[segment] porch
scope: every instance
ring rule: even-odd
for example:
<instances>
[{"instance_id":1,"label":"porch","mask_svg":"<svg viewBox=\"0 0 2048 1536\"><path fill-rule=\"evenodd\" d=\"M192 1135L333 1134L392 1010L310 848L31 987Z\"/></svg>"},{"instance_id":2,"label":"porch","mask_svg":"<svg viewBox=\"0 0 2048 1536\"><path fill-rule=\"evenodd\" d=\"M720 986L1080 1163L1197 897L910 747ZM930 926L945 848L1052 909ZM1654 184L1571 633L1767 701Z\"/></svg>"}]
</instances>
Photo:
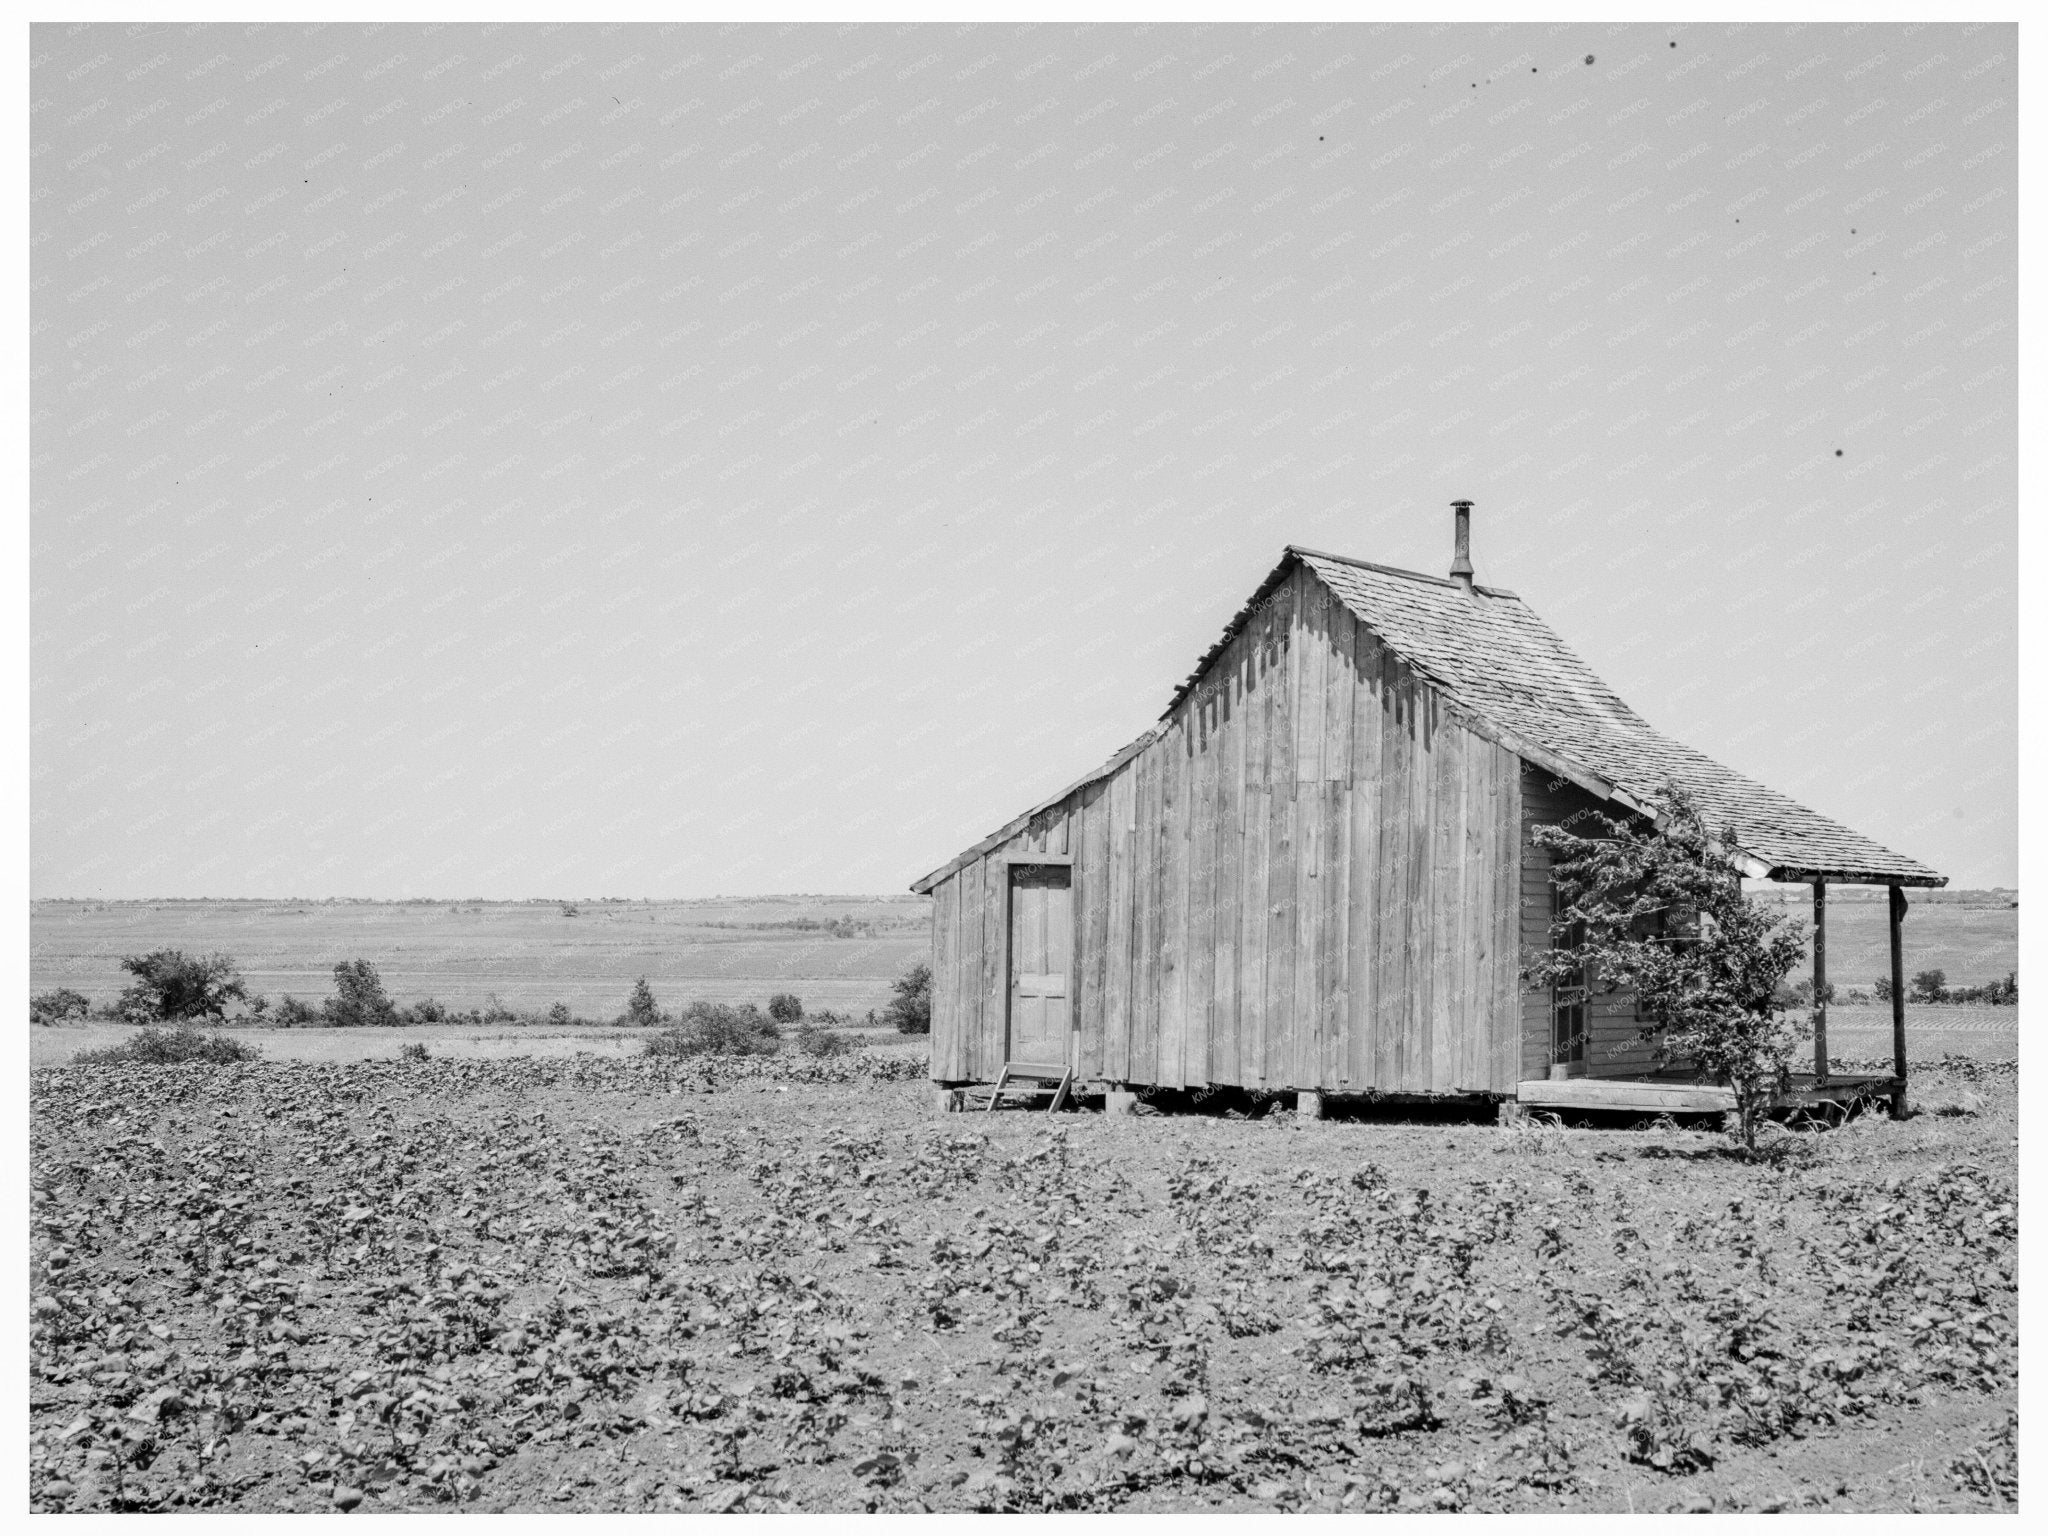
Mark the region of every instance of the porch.
<instances>
[{"instance_id":1,"label":"porch","mask_svg":"<svg viewBox=\"0 0 2048 1536\"><path fill-rule=\"evenodd\" d=\"M1628 1078L1576 1078L1520 1081L1513 1102L1520 1108L1599 1110L1648 1115L1722 1113L1736 1108L1732 1089L1672 1076ZM1902 1085L1896 1076L1831 1073L1823 1079L1807 1073L1791 1075L1788 1085L1773 1097L1773 1108L1804 1112L1834 1121L1845 1117L1859 1102L1891 1099Z\"/></svg>"}]
</instances>

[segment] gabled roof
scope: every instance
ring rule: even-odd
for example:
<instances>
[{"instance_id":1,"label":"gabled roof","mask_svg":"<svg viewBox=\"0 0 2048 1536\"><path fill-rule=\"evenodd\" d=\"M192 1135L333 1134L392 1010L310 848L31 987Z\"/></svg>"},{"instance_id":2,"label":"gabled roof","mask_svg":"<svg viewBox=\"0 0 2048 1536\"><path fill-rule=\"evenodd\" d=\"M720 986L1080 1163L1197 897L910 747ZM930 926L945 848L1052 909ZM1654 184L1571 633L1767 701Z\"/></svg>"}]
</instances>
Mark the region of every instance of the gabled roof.
<instances>
[{"instance_id":1,"label":"gabled roof","mask_svg":"<svg viewBox=\"0 0 2048 1536\"><path fill-rule=\"evenodd\" d=\"M1658 732L1632 710L1513 592L1481 585L1470 598L1452 581L1289 545L1280 562L1168 702L1169 716L1271 592L1302 564L1412 669L1438 689L1473 729L1597 796L1655 817L1666 781L1675 781L1693 797L1710 829L1735 828L1738 847L1728 850L1731 864L1753 878L1944 886L1947 878ZM1033 815L1112 772L1153 738L1150 731L1097 770L1044 802L913 887L922 890L1022 829Z\"/></svg>"}]
</instances>

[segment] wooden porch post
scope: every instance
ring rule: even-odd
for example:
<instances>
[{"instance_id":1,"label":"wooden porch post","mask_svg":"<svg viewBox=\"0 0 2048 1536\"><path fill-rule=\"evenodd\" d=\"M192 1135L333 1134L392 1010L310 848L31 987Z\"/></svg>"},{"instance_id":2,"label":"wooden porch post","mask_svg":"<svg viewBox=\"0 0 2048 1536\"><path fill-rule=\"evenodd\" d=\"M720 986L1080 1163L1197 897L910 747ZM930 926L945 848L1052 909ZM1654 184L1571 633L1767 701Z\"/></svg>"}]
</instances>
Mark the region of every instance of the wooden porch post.
<instances>
[{"instance_id":1,"label":"wooden porch post","mask_svg":"<svg viewBox=\"0 0 2048 1536\"><path fill-rule=\"evenodd\" d=\"M1816 1087L1827 1082L1829 1060L1826 1030L1826 885L1823 879L1813 881L1814 936L1813 941L1814 1052Z\"/></svg>"},{"instance_id":2,"label":"wooden porch post","mask_svg":"<svg viewBox=\"0 0 2048 1536\"><path fill-rule=\"evenodd\" d=\"M1894 1119L1904 1119L1906 1112L1906 1091L1907 1069L1905 1026L1905 996L1902 945L1902 924L1907 905L1903 887L1893 883L1889 888L1889 933L1895 1076L1891 1110Z\"/></svg>"}]
</instances>

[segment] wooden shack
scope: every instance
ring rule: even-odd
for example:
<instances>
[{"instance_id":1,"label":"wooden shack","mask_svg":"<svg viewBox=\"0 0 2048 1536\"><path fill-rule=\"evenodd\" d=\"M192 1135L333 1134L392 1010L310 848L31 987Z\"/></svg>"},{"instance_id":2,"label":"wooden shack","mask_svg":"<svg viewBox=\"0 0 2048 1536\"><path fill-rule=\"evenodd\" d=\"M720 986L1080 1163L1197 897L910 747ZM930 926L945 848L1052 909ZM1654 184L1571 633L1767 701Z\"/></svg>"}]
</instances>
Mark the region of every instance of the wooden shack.
<instances>
[{"instance_id":1,"label":"wooden shack","mask_svg":"<svg viewBox=\"0 0 2048 1536\"><path fill-rule=\"evenodd\" d=\"M1807 883L1874 883L1892 886L1894 998L1899 998L1901 886L1941 886L1945 878L1658 733L1614 694L1514 592L1473 583L1466 548L1468 503L1457 503L1458 557L1447 579L1291 546L1168 703L1158 723L1087 776L1044 800L911 886L932 896L932 1078L943 1088L1060 1076L1117 1089L1227 1086L1314 1096L1364 1094L1486 1095L1521 1102L1685 1109L1715 1107L1717 1091L1658 1070L1625 994L1575 1009L1520 980L1521 948L1547 946L1554 892L1531 829L1592 809L1654 818L1662 784L1684 784L1712 825L1737 829L1730 864L1746 876ZM1854 1086L1904 1092L1903 1014L1894 1002L1895 1081ZM1830 1088L1823 1043L1810 1090Z\"/></svg>"}]
</instances>

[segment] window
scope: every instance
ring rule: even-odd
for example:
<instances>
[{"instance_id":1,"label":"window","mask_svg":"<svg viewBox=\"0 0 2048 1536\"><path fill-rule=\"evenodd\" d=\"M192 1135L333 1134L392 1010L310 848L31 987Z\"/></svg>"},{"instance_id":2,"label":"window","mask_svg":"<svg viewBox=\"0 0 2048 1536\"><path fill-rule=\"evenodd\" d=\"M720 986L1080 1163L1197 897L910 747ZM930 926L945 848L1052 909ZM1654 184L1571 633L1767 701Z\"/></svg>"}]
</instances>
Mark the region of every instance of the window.
<instances>
[{"instance_id":1,"label":"window","mask_svg":"<svg viewBox=\"0 0 2048 1536\"><path fill-rule=\"evenodd\" d=\"M1636 918L1631 925L1631 935L1637 939L1660 939L1666 937L1668 932L1666 913L1661 911ZM1632 994L1634 1020L1638 1023L1651 1022L1644 1009L1638 994Z\"/></svg>"},{"instance_id":2,"label":"window","mask_svg":"<svg viewBox=\"0 0 2048 1536\"><path fill-rule=\"evenodd\" d=\"M1583 1069L1586 1058L1587 1009L1584 995L1591 979L1582 965L1568 983L1553 984L1552 993L1552 1062ZM1573 950L1580 948L1585 940L1584 923L1574 923L1564 937L1561 947ZM1567 906L1558 890L1552 885L1552 919L1562 918Z\"/></svg>"}]
</instances>

